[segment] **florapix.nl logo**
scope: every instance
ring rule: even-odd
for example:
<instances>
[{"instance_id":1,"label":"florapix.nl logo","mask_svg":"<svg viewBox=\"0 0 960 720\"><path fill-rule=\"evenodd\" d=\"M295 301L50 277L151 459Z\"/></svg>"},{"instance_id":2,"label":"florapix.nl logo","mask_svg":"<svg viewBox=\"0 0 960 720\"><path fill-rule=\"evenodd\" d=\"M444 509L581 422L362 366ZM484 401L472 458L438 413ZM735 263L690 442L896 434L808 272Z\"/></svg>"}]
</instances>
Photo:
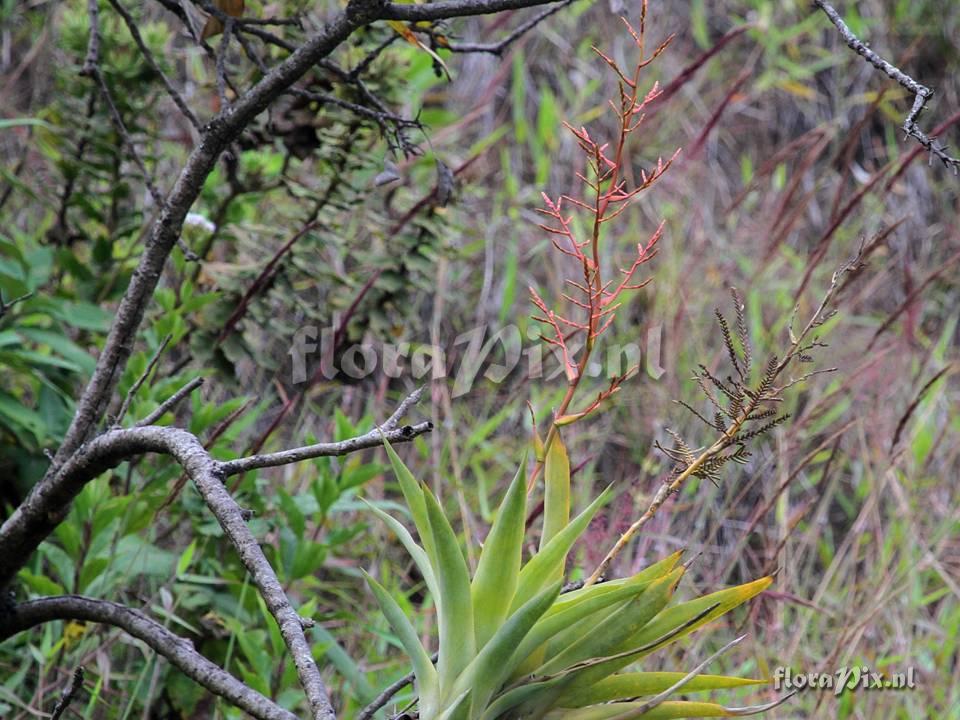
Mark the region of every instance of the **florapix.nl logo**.
<instances>
[{"instance_id":1,"label":"florapix.nl logo","mask_svg":"<svg viewBox=\"0 0 960 720\"><path fill-rule=\"evenodd\" d=\"M452 397L456 398L469 392L480 378L499 384L519 375L529 379L551 379L563 375L563 365L552 361L553 349L541 341L539 328L531 325L524 334L517 325L500 326L481 325L459 334L448 343L433 343L369 341L337 347L337 318L330 326L321 329L314 325L302 326L294 333L288 353L291 358L291 380L295 385L313 379L335 380L340 375L356 381L380 373L390 378L410 377L414 380L453 378ZM595 350L584 372L585 376L610 380L642 371L652 379L659 379L665 372L662 350L662 325L653 324L640 331L638 342L605 344ZM574 337L570 342L570 350L577 349Z\"/></svg>"},{"instance_id":2,"label":"florapix.nl logo","mask_svg":"<svg viewBox=\"0 0 960 720\"><path fill-rule=\"evenodd\" d=\"M847 691L910 690L916 688L916 669L908 666L904 672L887 672L874 670L865 665L842 667L832 672L808 672L796 671L788 667L777 667L772 678L775 690L799 691L804 690L818 690L830 692L837 696Z\"/></svg>"}]
</instances>

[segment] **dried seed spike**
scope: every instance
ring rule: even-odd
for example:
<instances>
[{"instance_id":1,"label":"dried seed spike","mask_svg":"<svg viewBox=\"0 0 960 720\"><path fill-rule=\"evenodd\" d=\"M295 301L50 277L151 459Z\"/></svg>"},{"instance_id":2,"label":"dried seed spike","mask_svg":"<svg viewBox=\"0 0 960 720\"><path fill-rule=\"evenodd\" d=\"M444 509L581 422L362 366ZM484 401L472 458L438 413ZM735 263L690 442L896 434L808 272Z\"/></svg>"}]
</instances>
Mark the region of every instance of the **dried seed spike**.
<instances>
[{"instance_id":1,"label":"dried seed spike","mask_svg":"<svg viewBox=\"0 0 960 720\"><path fill-rule=\"evenodd\" d=\"M763 399L766 394L770 389L777 374L779 368L777 355L771 355L768 361L766 369L762 378L756 389L752 395L756 398Z\"/></svg>"},{"instance_id":2,"label":"dried seed spike","mask_svg":"<svg viewBox=\"0 0 960 720\"><path fill-rule=\"evenodd\" d=\"M784 422L791 416L788 413L778 417L766 424L760 427L737 435L730 439L732 443L742 443L767 433L774 428Z\"/></svg>"},{"instance_id":3,"label":"dried seed spike","mask_svg":"<svg viewBox=\"0 0 960 720\"><path fill-rule=\"evenodd\" d=\"M744 396L740 395L732 400L728 409L729 411L728 415L734 420L742 414L743 408ZM738 388L742 390L742 387Z\"/></svg>"},{"instance_id":4,"label":"dried seed spike","mask_svg":"<svg viewBox=\"0 0 960 720\"><path fill-rule=\"evenodd\" d=\"M688 465L696 458L693 452L678 433L669 428L664 429L673 439L677 446L674 450L674 452L679 453Z\"/></svg>"},{"instance_id":5,"label":"dried seed spike","mask_svg":"<svg viewBox=\"0 0 960 720\"><path fill-rule=\"evenodd\" d=\"M715 309L715 314L723 336L723 341L729 357L734 368L741 379L745 381L745 377L735 350L727 321L722 314L719 309Z\"/></svg>"},{"instance_id":6,"label":"dried seed spike","mask_svg":"<svg viewBox=\"0 0 960 720\"><path fill-rule=\"evenodd\" d=\"M722 410L723 408L705 383L705 377L700 375L695 375L694 379L696 380L700 389L713 406L718 410Z\"/></svg>"},{"instance_id":7,"label":"dried seed spike","mask_svg":"<svg viewBox=\"0 0 960 720\"><path fill-rule=\"evenodd\" d=\"M747 327L745 319L745 305L736 287L731 287L730 291L735 305L737 332L743 355L743 365L744 373L749 379L752 361L752 354Z\"/></svg>"},{"instance_id":8,"label":"dried seed spike","mask_svg":"<svg viewBox=\"0 0 960 720\"><path fill-rule=\"evenodd\" d=\"M713 423L706 419L703 415L690 405L684 401L680 400L675 400L674 402L684 407L706 425L712 429L714 428Z\"/></svg>"},{"instance_id":9,"label":"dried seed spike","mask_svg":"<svg viewBox=\"0 0 960 720\"><path fill-rule=\"evenodd\" d=\"M709 371L702 363L700 366L703 377L709 379L714 386L721 391L722 394L732 401L738 395L734 391L726 387L726 385L713 375ZM718 405L718 409L724 409Z\"/></svg>"}]
</instances>

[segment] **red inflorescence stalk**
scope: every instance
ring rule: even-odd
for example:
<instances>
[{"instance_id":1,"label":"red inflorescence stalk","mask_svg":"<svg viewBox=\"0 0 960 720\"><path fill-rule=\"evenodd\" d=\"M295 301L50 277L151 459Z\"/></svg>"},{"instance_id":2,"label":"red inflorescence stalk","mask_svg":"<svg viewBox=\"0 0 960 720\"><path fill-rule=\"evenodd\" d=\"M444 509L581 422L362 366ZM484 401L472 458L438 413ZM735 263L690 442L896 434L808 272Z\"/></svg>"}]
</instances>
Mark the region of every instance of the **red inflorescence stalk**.
<instances>
[{"instance_id":1,"label":"red inflorescence stalk","mask_svg":"<svg viewBox=\"0 0 960 720\"><path fill-rule=\"evenodd\" d=\"M646 241L637 244L637 255L629 267L619 268L619 279L605 279L600 259L600 240L603 226L621 215L639 194L653 185L669 168L679 151L666 161L660 158L652 171L641 171L639 184L631 188L623 177L626 160L625 148L628 138L643 124L645 108L661 94L657 83L642 96L639 88L640 72L666 48L673 36L658 46L650 56L643 54L647 3L643 1L639 30L623 19L638 49L639 57L631 75L627 75L613 59L593 47L594 51L619 77L619 101L609 103L618 121L616 136L612 142L598 142L585 127L576 128L565 123L585 157L587 170L575 173L584 190L580 196L562 194L555 200L543 193L544 207L537 211L549 219L538 226L551 235L552 246L578 265L583 281L566 280L569 291L562 296L573 309L575 317L549 308L545 300L531 287L531 301L540 313L532 318L544 325L543 341L553 349L563 366L568 383L567 392L553 418L544 446L548 448L558 428L586 417L617 391L634 369L612 379L609 386L581 410L571 412L570 407L598 337L612 324L625 292L642 288L650 279L639 281L636 277L640 268L654 257L663 231L663 222ZM574 214L587 215L590 232L584 237L578 237ZM528 490L532 488L542 468L543 458L538 458L528 482ZM582 332L587 342L578 350L571 349L569 341Z\"/></svg>"}]
</instances>

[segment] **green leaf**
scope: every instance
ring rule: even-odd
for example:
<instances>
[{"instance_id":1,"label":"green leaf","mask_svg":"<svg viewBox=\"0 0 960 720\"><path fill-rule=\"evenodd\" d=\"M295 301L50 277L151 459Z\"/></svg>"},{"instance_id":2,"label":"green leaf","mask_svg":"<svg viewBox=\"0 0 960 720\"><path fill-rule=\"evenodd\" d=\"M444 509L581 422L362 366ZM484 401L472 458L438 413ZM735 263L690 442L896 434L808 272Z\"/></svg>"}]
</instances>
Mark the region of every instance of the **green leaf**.
<instances>
[{"instance_id":1,"label":"green leaf","mask_svg":"<svg viewBox=\"0 0 960 720\"><path fill-rule=\"evenodd\" d=\"M361 570L380 607L411 660L420 696L421 711L429 717L435 706L437 689L437 672L427 652L419 640L416 631L398 604L384 587L370 576L367 572Z\"/></svg>"},{"instance_id":2,"label":"green leaf","mask_svg":"<svg viewBox=\"0 0 960 720\"><path fill-rule=\"evenodd\" d=\"M518 658L525 659L514 675L531 673L542 664L545 657L544 652L534 652L539 648L546 651L546 642L554 638L554 644L561 648L569 646L601 623L610 613L603 612L609 609L612 613L614 605L624 602L643 593L653 581L672 569L672 565L659 573L661 568L667 565L666 561L662 561L627 579L628 583L620 583L611 588L606 588L605 584L584 588L595 592L582 594L573 602L564 603L556 602L522 642L518 652ZM675 561L679 552L666 559Z\"/></svg>"},{"instance_id":3,"label":"green leaf","mask_svg":"<svg viewBox=\"0 0 960 720\"><path fill-rule=\"evenodd\" d=\"M554 674L588 660L608 657L630 648L623 648L623 638L632 636L649 623L669 601L684 572L684 568L677 568L668 574L652 582L647 589L620 608L603 623L549 660L538 670L538 674ZM636 658L628 657L589 666L577 672L576 686L589 685L632 662ZM623 665L614 666L622 661Z\"/></svg>"},{"instance_id":4,"label":"green leaf","mask_svg":"<svg viewBox=\"0 0 960 720\"><path fill-rule=\"evenodd\" d=\"M560 707L574 708L632 698L656 695L669 689L686 676L684 672L633 672L614 675L600 680L588 687L571 690L562 694L557 702ZM683 685L682 693L736 688L767 684L767 680L761 680L718 675L698 675Z\"/></svg>"},{"instance_id":5,"label":"green leaf","mask_svg":"<svg viewBox=\"0 0 960 720\"><path fill-rule=\"evenodd\" d=\"M434 565L438 583L439 649L438 665L440 693L444 697L453 685L459 675L475 656L474 622L469 575L466 563L455 533L443 513L436 499L427 487L422 486L421 490L432 535L436 556Z\"/></svg>"},{"instance_id":6,"label":"green leaf","mask_svg":"<svg viewBox=\"0 0 960 720\"><path fill-rule=\"evenodd\" d=\"M383 442L393 470L412 516L423 546L431 562L436 562L430 523L428 519L424 495L419 483L396 453L385 437Z\"/></svg>"},{"instance_id":7,"label":"green leaf","mask_svg":"<svg viewBox=\"0 0 960 720\"><path fill-rule=\"evenodd\" d=\"M182 576L190 566L197 547L197 542L195 538L183 552L178 560L176 567L176 575L178 578Z\"/></svg>"},{"instance_id":8,"label":"green leaf","mask_svg":"<svg viewBox=\"0 0 960 720\"><path fill-rule=\"evenodd\" d=\"M511 615L469 666L465 669L453 692L472 687L474 708L484 708L494 694L503 684L518 661L517 650L520 643L551 605L559 594L561 583L556 582L525 604L517 611Z\"/></svg>"},{"instance_id":9,"label":"green leaf","mask_svg":"<svg viewBox=\"0 0 960 720\"><path fill-rule=\"evenodd\" d=\"M95 359L65 335L58 332L36 328L19 328L18 333L35 342L47 345L60 356L70 361L81 368L83 372L88 374L92 373L95 366Z\"/></svg>"},{"instance_id":10,"label":"green leaf","mask_svg":"<svg viewBox=\"0 0 960 720\"><path fill-rule=\"evenodd\" d=\"M42 442L46 435L46 425L41 416L7 393L0 392L0 425L6 424L17 437L22 440L20 432L25 431L31 434L37 443Z\"/></svg>"},{"instance_id":11,"label":"green leaf","mask_svg":"<svg viewBox=\"0 0 960 720\"><path fill-rule=\"evenodd\" d=\"M391 528L413 559L423 577L429 591L434 598L435 602L439 600L439 591L431 563L423 548L417 544L405 527L398 521L387 513L368 502L364 501L369 508Z\"/></svg>"},{"instance_id":12,"label":"green leaf","mask_svg":"<svg viewBox=\"0 0 960 720\"><path fill-rule=\"evenodd\" d=\"M568 453L558 433L548 448L545 460L544 471L545 486L544 493L544 525L539 547L541 552L551 539L557 535L569 522L570 514L570 467ZM562 575L562 566L558 570Z\"/></svg>"},{"instance_id":13,"label":"green leaf","mask_svg":"<svg viewBox=\"0 0 960 720\"><path fill-rule=\"evenodd\" d=\"M12 127L23 126L39 126L51 131L58 131L59 129L43 120L36 118L0 118L0 129L4 129Z\"/></svg>"},{"instance_id":14,"label":"green leaf","mask_svg":"<svg viewBox=\"0 0 960 720\"><path fill-rule=\"evenodd\" d=\"M18 572L18 578L32 590L42 595L46 596L61 595L65 592L63 586L57 583L45 575L40 574L36 574L24 568Z\"/></svg>"},{"instance_id":15,"label":"green leaf","mask_svg":"<svg viewBox=\"0 0 960 720\"><path fill-rule=\"evenodd\" d=\"M610 496L610 489L607 488L576 518L561 531L539 552L528 561L521 571L517 591L510 610L518 608L546 586L555 577L558 567L562 571L568 553L570 549L589 524L602 505L607 502Z\"/></svg>"},{"instance_id":16,"label":"green leaf","mask_svg":"<svg viewBox=\"0 0 960 720\"><path fill-rule=\"evenodd\" d=\"M484 544L475 576L472 583L472 596L477 647L482 648L502 624L507 615L516 590L522 559L526 514L526 453L517 472L509 487Z\"/></svg>"},{"instance_id":17,"label":"green leaf","mask_svg":"<svg viewBox=\"0 0 960 720\"><path fill-rule=\"evenodd\" d=\"M20 349L12 351L0 351L0 364L6 367L18 367L29 368L37 366L64 369L74 372L78 372L82 369L75 364L55 356L24 349Z\"/></svg>"},{"instance_id":18,"label":"green leaf","mask_svg":"<svg viewBox=\"0 0 960 720\"><path fill-rule=\"evenodd\" d=\"M462 717L461 710L467 706L466 701L469 696L471 691L468 689L455 698L453 702L449 704L447 708L437 717L437 720L452 720L456 717Z\"/></svg>"},{"instance_id":19,"label":"green leaf","mask_svg":"<svg viewBox=\"0 0 960 720\"><path fill-rule=\"evenodd\" d=\"M58 299L51 299L53 313L66 324L77 328L102 332L107 332L114 316L100 307L91 303L81 301L71 302L65 302Z\"/></svg>"}]
</instances>

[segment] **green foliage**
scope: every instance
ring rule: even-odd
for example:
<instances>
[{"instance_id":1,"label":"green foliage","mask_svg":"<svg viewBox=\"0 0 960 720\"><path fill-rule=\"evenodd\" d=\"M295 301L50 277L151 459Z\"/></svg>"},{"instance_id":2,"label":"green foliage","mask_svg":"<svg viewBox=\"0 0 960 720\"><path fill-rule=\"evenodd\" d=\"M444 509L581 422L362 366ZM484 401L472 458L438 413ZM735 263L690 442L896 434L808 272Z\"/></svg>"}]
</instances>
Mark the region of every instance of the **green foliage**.
<instances>
[{"instance_id":1,"label":"green foliage","mask_svg":"<svg viewBox=\"0 0 960 720\"><path fill-rule=\"evenodd\" d=\"M416 677L419 715L423 720L495 720L499 718L634 718L674 717L682 709L688 717L741 716L768 708L732 709L713 703L636 703L629 700L685 687L686 691L722 689L763 682L719 676L698 676L693 684L681 673L619 673L623 668L724 614L764 590L772 581L770 577L668 607L684 570L675 566L678 553L628 578L560 595L563 568L572 546L607 499L606 492L573 521L563 520L563 511L552 511L553 533L534 556L523 563L523 540L526 521L526 462L522 464L508 488L480 554L478 568L471 581L460 544L430 489L416 481L388 443L386 448L423 544L418 545L400 523L378 512L402 540L431 590L439 615L438 660L435 668L413 625L389 590L368 575L367 581L396 636L411 659ZM569 494L570 474L561 439L556 438L547 455L552 494L562 503Z\"/></svg>"}]
</instances>

